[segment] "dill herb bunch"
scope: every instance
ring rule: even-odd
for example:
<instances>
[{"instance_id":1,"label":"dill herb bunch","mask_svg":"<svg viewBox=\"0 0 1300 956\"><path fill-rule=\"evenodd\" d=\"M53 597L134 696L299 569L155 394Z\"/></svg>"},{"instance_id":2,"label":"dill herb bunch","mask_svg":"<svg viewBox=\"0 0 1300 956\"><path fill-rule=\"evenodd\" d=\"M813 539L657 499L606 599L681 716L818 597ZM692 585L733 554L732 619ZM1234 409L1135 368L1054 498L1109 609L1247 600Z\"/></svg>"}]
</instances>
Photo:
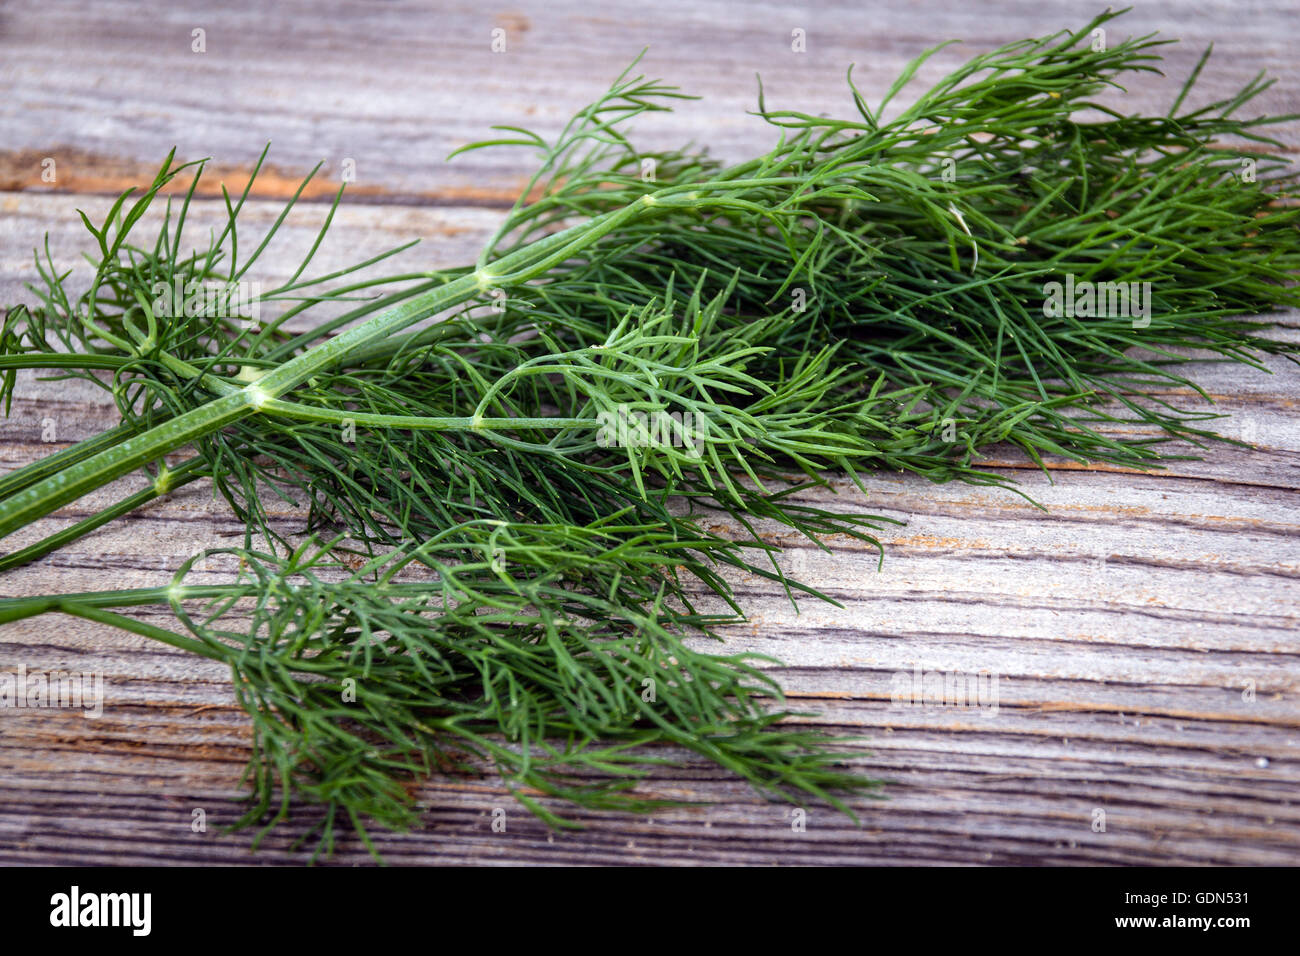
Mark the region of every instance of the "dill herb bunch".
<instances>
[{"instance_id":1,"label":"dill herb bunch","mask_svg":"<svg viewBox=\"0 0 1300 956\"><path fill-rule=\"evenodd\" d=\"M820 799L851 813L848 796L877 786L850 768L840 739L798 727L760 660L701 651L744 615L727 580L738 571L780 582L789 594L830 598L782 573L766 533L785 527L821 545L841 534L876 547L887 518L801 504L799 490L884 469L983 484L1008 483L977 465L982 449L1008 441L1045 468L1045 457L1157 468L1171 439L1214 441L1213 415L1177 408L1162 396L1173 385L1200 391L1182 365L1187 350L1258 367L1260 354L1296 355L1252 316L1299 304L1296 180L1270 153L1266 127L1295 117L1236 117L1269 83L1260 77L1231 99L1183 111L1204 56L1165 116L1124 115L1097 98L1158 69L1160 40L1140 36L1100 50L1089 40L1108 12L1075 31L1019 42L976 57L902 108L890 106L933 50L914 61L874 108L848 77L855 116L833 119L758 105L777 142L766 154L728 167L699 150L638 151L628 121L683 100L678 90L627 72L551 140L515 127L470 148L527 148L541 155L537 173L474 264L421 274L374 275L394 249L345 270L305 277L334 213L290 280L256 297L274 315L251 323L231 314L225 298L162 310L156 291L206 283L237 291L298 199L242 259L237 218L253 186L226 200L228 221L203 249L183 252L182 232L204 165L167 160L142 195L123 194L100 226L83 217L99 248L88 291L74 298L48 247L38 254L37 304L9 309L0 330L0 392L9 406L19 369L87 379L111 392L121 424L0 478L0 538L140 468L149 483L110 507L0 558L0 569L32 561L187 483L207 479L247 526L228 584L191 584L189 562L165 588L0 599L0 622L61 612L120 627L228 664L254 730L249 823L283 821L295 797L324 806L317 851L333 849L336 824L406 826L416 820L407 786L418 775L491 765L528 808L556 826L567 823L552 800L592 809L648 810L660 804L635 785L681 748L718 763L774 797ZM1055 287L1142 288L1143 310L1090 314L1051 305ZM191 182L152 242L136 246L132 236L165 188L184 173ZM307 538L272 521L266 504L276 496L307 508ZM179 631L140 621L126 611L149 603L171 607ZM672 422L651 435L641 422Z\"/></svg>"}]
</instances>

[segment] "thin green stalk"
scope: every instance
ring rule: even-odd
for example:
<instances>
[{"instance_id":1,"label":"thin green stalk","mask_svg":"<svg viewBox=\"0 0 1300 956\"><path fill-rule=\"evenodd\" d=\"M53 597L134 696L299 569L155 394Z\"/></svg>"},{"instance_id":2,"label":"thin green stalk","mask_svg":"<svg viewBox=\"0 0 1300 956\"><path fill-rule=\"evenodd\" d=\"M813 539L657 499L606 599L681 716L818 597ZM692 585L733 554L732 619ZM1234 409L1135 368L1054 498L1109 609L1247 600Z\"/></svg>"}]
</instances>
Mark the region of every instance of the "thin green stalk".
<instances>
[{"instance_id":1,"label":"thin green stalk","mask_svg":"<svg viewBox=\"0 0 1300 956\"><path fill-rule=\"evenodd\" d=\"M131 512L204 476L206 463L198 457L187 460L173 469L164 469L149 486L123 498L116 503L28 546L0 557L0 571L22 566L42 557Z\"/></svg>"}]
</instances>

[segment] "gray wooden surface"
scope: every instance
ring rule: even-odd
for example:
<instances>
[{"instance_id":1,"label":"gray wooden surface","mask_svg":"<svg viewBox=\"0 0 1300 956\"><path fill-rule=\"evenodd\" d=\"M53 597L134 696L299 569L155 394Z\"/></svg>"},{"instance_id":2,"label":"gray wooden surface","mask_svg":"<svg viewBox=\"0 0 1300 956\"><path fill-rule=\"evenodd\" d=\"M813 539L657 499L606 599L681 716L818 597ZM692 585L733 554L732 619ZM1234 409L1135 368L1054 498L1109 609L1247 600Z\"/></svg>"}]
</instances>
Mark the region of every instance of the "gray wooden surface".
<instances>
[{"instance_id":1,"label":"gray wooden surface","mask_svg":"<svg viewBox=\"0 0 1300 956\"><path fill-rule=\"evenodd\" d=\"M774 654L795 703L820 713L819 723L866 737L859 766L891 781L887 800L860 804L863 827L811 805L805 833L792 830L790 807L764 802L728 775L703 764L653 779L646 791L698 799L701 805L644 818L584 815L585 831L553 835L509 799L497 780L435 779L419 787L424 827L377 840L390 862L932 863L1300 863L1300 372L1278 361L1270 374L1211 365L1197 372L1253 451L1222 445L1156 475L1057 466L1052 484L1012 453L992 453L989 465L1016 475L1047 513L1010 494L877 474L867 502L849 486L816 500L906 519L906 527L886 530L887 560L840 541L829 554L790 543L789 565L841 601L843 610L804 601L798 614L767 583L735 579L752 622L729 633L730 647ZM938 65L1005 41L1082 22L1078 3L726 4L669 0L652 4L339 4L228 4L220 15L125 3L9 3L0 10L0 302L29 300L30 250L46 231L61 262L89 246L74 209L101 214L116 191L147 178L172 144L187 158L209 155L234 184L269 138L274 168L248 211L248 228L267 223L296 179L322 157L332 179L344 157L356 161L357 185L318 261L327 266L417 236L425 241L403 259L415 269L469 260L528 171L526 153L441 162L448 151L501 122L553 130L648 44L644 69L707 98L643 124L646 141L668 145L696 138L731 159L764 145L762 125L746 115L761 70L771 102L815 112L847 108L841 77L852 60L858 85L878 96L909 57L951 36L967 41ZM249 735L222 668L88 622L53 617L0 628L0 669L104 671L106 702L98 720L67 710L0 710L0 863L302 862L289 843L312 816L306 809L251 857L248 835L219 832L237 814L236 786ZM1140 4L1113 32L1166 31L1187 41L1169 51L1170 77L1136 84L1127 105L1161 110L1204 44L1216 43L1204 91L1221 95L1266 68L1281 80L1258 105L1269 112L1300 112L1300 78L1289 48L1293 3ZM238 528L204 485L193 485L37 564L0 577L0 593L11 595L163 583L183 555L229 541ZM28 379L0 433L0 468L14 468L113 423L101 392ZM896 673L914 671L997 674L998 709L905 707L890 700ZM297 217L266 278L290 268L325 211L318 203ZM14 548L73 520L140 479L131 477L4 543ZM334 861L350 865L370 859L356 840L347 840ZM56 158L58 182L40 182L41 158ZM808 31L808 53L789 52L793 28ZM506 29L507 52L490 52L492 28ZM192 29L206 29L207 53L191 53ZM193 809L206 810L207 832L191 832ZM489 826L496 807L507 810L506 833ZM195 223L215 221L219 208L204 202Z\"/></svg>"}]
</instances>

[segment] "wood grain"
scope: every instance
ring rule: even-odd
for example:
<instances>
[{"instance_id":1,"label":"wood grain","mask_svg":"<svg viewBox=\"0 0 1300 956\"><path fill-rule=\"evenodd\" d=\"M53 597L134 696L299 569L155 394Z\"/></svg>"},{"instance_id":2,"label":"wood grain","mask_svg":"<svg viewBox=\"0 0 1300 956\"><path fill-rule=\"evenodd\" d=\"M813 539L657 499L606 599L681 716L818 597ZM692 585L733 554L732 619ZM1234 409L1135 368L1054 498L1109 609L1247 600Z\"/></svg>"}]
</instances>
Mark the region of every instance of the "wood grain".
<instances>
[{"instance_id":1,"label":"wood grain","mask_svg":"<svg viewBox=\"0 0 1300 956\"><path fill-rule=\"evenodd\" d=\"M845 482L805 500L906 520L881 532L887 560L853 542L834 541L828 553L762 528L789 548L783 561L843 604L789 603L765 581L732 577L752 620L727 634L730 648L770 653L786 662L776 673L812 722L866 738L854 763L889 782L887 800L857 803L862 825L810 805L806 833L792 831L790 808L764 802L727 774L700 763L654 776L645 791L698 800L698 806L641 817L578 814L586 830L553 834L512 801L495 778L437 778L420 787L422 828L376 838L390 863L1057 864L1300 864L1300 372L1274 361L1268 374L1231 366L1197 366L1231 432L1259 447L1215 446L1158 474L1053 466L1050 481L1009 450L991 450L989 466L1013 475L1046 512L1009 493L877 474L865 499ZM645 69L708 97L646 127L667 146L695 136L730 158L762 145L761 130L742 114L753 102L752 71L762 69L770 96L812 112L843 107L842 72L854 58L861 87L882 90L909 57L951 35L966 38L964 52L1080 22L1076 4L884 5L822 4L807 12L776 4L669 3L650 5L524 5L340 4L325 15L316 6L235 4L202 18L167 6L145 17L126 4L6 4L0 20L0 302L29 300L30 250L46 232L60 262L90 247L74 209L103 214L111 193L148 175L173 142L188 156L214 155L234 183L272 137L275 174L246 212L250 231L269 224L290 184L319 159L356 158L359 186L317 259L322 269L422 236L401 260L415 270L469 260L528 171L527 155L441 164L441 156L498 121L552 129L649 43ZM0 863L299 863L306 854L290 846L313 819L307 807L251 856L249 834L220 832L239 812L237 784L249 731L221 667L84 621L48 618L0 628L0 669L103 671L105 712L0 710ZM163 583L181 557L231 540L239 525L197 483L0 582L6 595ZM1206 71L1207 95L1237 87L1262 67L1282 77L1259 108L1300 113L1300 82L1284 44L1291 4L1144 4L1114 29L1172 31L1188 41L1170 54L1176 76L1211 39L1221 54ZM0 467L14 468L114 423L102 391L27 377L0 434ZM915 670L998 675L997 708L908 706L893 700L898 681ZM267 261L266 281L287 275L325 213L322 204L305 205ZM6 541L15 548L80 517L140 479L127 478ZM1128 104L1150 109L1169 100L1172 81L1133 88ZM811 46L803 60L789 56L789 30L806 22ZM334 863L367 863L360 841L346 840ZM508 53L494 56L487 45L494 24L507 29ZM190 54L190 30L207 22L207 54ZM216 221L220 205L206 200L195 210L195 226ZM59 182L40 183L41 157L57 158ZM496 807L507 810L506 833L489 827ZM190 831L195 808L207 812L207 832ZM1300 316L1288 315L1284 334L1300 338Z\"/></svg>"}]
</instances>

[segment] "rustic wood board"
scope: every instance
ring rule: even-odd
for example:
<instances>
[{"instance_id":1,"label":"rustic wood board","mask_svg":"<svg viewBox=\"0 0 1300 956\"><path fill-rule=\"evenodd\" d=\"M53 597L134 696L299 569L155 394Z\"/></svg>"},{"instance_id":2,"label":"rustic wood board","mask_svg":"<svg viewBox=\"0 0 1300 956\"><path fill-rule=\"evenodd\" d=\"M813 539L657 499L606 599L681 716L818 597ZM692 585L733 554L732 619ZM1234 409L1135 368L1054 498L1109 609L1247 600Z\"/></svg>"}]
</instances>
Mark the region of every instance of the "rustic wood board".
<instances>
[{"instance_id":1,"label":"rustic wood board","mask_svg":"<svg viewBox=\"0 0 1300 956\"><path fill-rule=\"evenodd\" d=\"M1046 513L1013 494L883 474L870 479L868 501L844 482L808 500L907 520L882 532L887 558L839 541L826 553L789 539L786 565L838 599L842 609L803 601L798 614L767 582L734 578L752 621L729 632L729 646L781 657L780 680L821 725L866 737L859 766L890 781L887 800L860 802L861 828L825 808L809 807L806 833L792 830L790 807L763 802L729 776L701 763L653 778L646 791L699 800L698 806L643 818L578 814L587 829L555 835L519 808L495 779L435 779L420 788L423 828L376 839L390 863L1300 863L1300 372L1274 361L1271 375L1237 367L1203 366L1196 372L1231 420L1224 428L1260 447L1219 446L1157 474L1054 467L1054 485L1010 451L991 455L991 466L1016 475ZM842 72L855 59L861 88L882 90L908 58L950 36L969 41L936 62L949 67L966 51L1080 22L1077 4L898 4L861 13L856 3L815 6L667 2L645 5L417 5L232 5L201 18L167 6L145 15L128 3L6 4L0 20L0 303L26 300L32 249L46 232L60 262L89 246L74 209L103 214L111 194L148 176L169 147L215 157L234 185L269 138L275 167L246 212L250 231L267 224L299 177L323 156L332 179L343 157L356 160L359 181L318 261L323 269L419 236L425 241L402 258L413 269L469 260L528 171L528 155L440 160L495 121L552 129L648 44L645 68L707 98L645 126L652 143L706 139L728 159L763 145L762 127L746 116L760 69L773 100L814 112L844 108ZM106 709L96 720L68 710L0 711L0 863L292 863L306 859L291 843L312 819L306 808L251 856L249 834L220 832L238 813L236 784L249 734L222 667L83 621L50 618L0 628L0 669L103 671ZM182 556L233 540L239 528L203 485L194 485L34 565L2 576L0 592L11 595L163 583ZM1131 105L1159 109L1207 41L1217 44L1204 94L1225 94L1263 67L1283 80L1260 103L1269 113L1300 112L1300 81L1285 45L1292 3L1143 5L1111 29L1136 33L1161 28L1188 41L1171 51L1171 78L1132 90ZM114 422L102 391L27 378L0 435L0 467L14 468ZM896 674L923 671L998 674L998 708L912 708L892 702ZM307 205L267 261L266 281L287 274L325 212ZM127 479L6 542L16 547L79 517L139 479ZM359 840L345 840L335 863L368 862ZM809 53L789 54L790 29L808 30ZM507 29L507 54L489 52L492 28ZM193 28L207 29L208 53L190 53ZM57 160L57 182L40 182L41 158ZM214 222L219 206L203 202L194 222ZM207 832L191 832L193 809L206 810ZM504 834L489 826L496 807L508 812ZM1285 316L1288 335L1300 337L1300 316Z\"/></svg>"}]
</instances>

